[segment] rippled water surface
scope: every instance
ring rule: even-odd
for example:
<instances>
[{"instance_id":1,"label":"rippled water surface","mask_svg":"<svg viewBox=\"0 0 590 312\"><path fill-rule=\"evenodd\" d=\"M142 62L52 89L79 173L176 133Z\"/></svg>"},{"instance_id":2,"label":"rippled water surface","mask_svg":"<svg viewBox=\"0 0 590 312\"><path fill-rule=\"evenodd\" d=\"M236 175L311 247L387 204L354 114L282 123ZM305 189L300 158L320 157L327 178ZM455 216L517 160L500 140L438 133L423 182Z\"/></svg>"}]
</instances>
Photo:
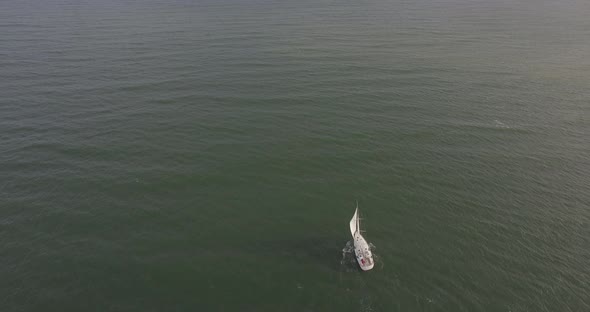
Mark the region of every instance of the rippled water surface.
<instances>
[{"instance_id":1,"label":"rippled water surface","mask_svg":"<svg viewBox=\"0 0 590 312\"><path fill-rule=\"evenodd\" d=\"M0 307L6 311L590 311L590 2L583 0L443 0L284 1L274 0L199 0L145 1L85 0L12 1L0 1ZM347 257L348 223L353 214L355 200L359 200L367 239L375 246L377 264L372 272L360 272Z\"/></svg>"}]
</instances>

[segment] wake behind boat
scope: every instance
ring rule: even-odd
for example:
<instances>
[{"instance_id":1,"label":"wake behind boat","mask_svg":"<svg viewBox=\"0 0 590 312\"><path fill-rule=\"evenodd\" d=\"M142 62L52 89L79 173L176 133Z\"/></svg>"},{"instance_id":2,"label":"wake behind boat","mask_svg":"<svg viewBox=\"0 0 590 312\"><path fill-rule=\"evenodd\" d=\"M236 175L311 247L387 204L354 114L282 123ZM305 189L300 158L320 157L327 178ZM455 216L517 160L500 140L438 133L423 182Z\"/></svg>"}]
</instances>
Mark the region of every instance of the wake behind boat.
<instances>
[{"instance_id":1,"label":"wake behind boat","mask_svg":"<svg viewBox=\"0 0 590 312\"><path fill-rule=\"evenodd\" d=\"M360 225L360 220L358 212L358 203L353 217L350 222L350 230L353 237L354 249L357 261L359 265L363 271L367 271L373 268L374 262L372 254L369 245L365 239L361 234Z\"/></svg>"}]
</instances>

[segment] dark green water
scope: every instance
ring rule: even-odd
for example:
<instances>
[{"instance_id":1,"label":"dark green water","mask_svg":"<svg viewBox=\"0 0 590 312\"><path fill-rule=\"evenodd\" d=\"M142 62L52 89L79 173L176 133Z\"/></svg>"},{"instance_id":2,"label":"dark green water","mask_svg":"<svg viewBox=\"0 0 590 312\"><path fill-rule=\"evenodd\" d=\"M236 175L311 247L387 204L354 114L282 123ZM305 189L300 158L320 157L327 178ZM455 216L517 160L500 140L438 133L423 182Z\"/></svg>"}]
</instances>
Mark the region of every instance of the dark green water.
<instances>
[{"instance_id":1,"label":"dark green water","mask_svg":"<svg viewBox=\"0 0 590 312\"><path fill-rule=\"evenodd\" d=\"M25 311L590 311L590 2L583 0L548 1L388 0L282 1L268 0L145 1L83 0L13 1L0 1L0 311ZM362 273L341 254L349 238L348 225L358 198L368 240L376 246L377 264L372 272Z\"/></svg>"}]
</instances>

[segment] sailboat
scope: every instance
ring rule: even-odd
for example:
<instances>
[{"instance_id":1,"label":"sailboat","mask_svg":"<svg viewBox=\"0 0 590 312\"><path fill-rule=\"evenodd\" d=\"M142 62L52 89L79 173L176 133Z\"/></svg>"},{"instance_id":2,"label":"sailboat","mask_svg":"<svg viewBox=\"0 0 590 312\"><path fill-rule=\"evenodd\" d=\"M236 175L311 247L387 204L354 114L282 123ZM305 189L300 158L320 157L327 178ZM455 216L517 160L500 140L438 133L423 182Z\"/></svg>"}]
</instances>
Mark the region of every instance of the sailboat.
<instances>
[{"instance_id":1,"label":"sailboat","mask_svg":"<svg viewBox=\"0 0 590 312\"><path fill-rule=\"evenodd\" d=\"M361 234L360 225L360 220L358 210L358 203L353 217L350 222L350 230L353 238L354 248L355 253L357 261L360 267L363 271L367 271L372 269L374 265L374 262L371 250L369 245L365 239Z\"/></svg>"}]
</instances>

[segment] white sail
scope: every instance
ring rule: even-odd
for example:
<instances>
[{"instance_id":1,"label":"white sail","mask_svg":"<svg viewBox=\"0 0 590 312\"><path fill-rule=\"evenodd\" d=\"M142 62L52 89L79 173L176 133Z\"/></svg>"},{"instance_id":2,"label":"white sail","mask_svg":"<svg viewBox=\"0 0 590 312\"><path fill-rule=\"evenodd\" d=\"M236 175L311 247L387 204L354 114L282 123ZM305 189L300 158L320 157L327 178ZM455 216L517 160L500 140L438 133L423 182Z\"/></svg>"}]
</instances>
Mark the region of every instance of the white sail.
<instances>
[{"instance_id":1,"label":"white sail","mask_svg":"<svg viewBox=\"0 0 590 312\"><path fill-rule=\"evenodd\" d=\"M358 213L358 206L350 222L350 227L351 235L355 236L354 235L357 231L359 226Z\"/></svg>"}]
</instances>

